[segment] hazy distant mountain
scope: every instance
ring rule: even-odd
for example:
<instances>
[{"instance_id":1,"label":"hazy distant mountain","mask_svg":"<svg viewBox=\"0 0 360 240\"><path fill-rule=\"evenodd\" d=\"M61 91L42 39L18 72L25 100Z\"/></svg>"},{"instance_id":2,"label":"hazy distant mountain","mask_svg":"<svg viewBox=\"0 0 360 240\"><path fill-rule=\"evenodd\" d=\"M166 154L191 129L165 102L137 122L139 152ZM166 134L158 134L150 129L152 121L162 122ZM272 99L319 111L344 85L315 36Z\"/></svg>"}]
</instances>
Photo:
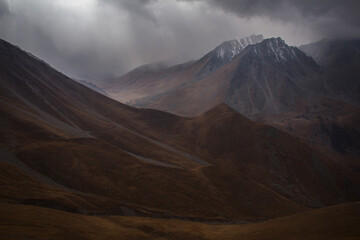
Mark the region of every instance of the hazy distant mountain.
<instances>
[{"instance_id":1,"label":"hazy distant mountain","mask_svg":"<svg viewBox=\"0 0 360 240\"><path fill-rule=\"evenodd\" d=\"M306 54L313 57L316 62L321 65L326 73L326 77L327 84L331 90L332 97L342 100L355 105L355 106L360 107L360 39L355 40L324 40L319 42L307 44L300 47Z\"/></svg>"},{"instance_id":2,"label":"hazy distant mountain","mask_svg":"<svg viewBox=\"0 0 360 240\"><path fill-rule=\"evenodd\" d=\"M338 67L356 63L360 57L360 39L355 39L353 40L325 40L300 46L299 48L314 59L319 65L326 67Z\"/></svg>"},{"instance_id":3,"label":"hazy distant mountain","mask_svg":"<svg viewBox=\"0 0 360 240\"><path fill-rule=\"evenodd\" d=\"M146 64L145 64L134 69L133 72L140 72L145 71L143 72L159 71L165 69L166 69L172 66L171 61L159 61L161 62L157 62ZM109 79L110 81L112 80L110 79Z\"/></svg>"}]
</instances>

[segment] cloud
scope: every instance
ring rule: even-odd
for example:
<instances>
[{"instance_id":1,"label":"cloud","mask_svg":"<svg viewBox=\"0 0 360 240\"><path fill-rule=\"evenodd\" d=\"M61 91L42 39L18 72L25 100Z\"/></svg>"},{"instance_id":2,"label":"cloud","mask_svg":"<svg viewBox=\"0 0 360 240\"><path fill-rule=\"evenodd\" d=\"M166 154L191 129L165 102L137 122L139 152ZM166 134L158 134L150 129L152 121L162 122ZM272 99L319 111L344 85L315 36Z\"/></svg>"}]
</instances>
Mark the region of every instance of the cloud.
<instances>
[{"instance_id":1,"label":"cloud","mask_svg":"<svg viewBox=\"0 0 360 240\"><path fill-rule=\"evenodd\" d=\"M7 1L8 0L0 0L0 18L5 15L9 13L10 12L9 9L9 5Z\"/></svg>"},{"instance_id":2,"label":"cloud","mask_svg":"<svg viewBox=\"0 0 360 240\"><path fill-rule=\"evenodd\" d=\"M130 1L126 0L101 0L100 2L106 3L114 6L119 8L120 10L124 10L128 12L130 15L134 15L135 17L150 21L154 23L156 23L156 17L154 14L148 7L150 4L156 2L156 0L134 0Z\"/></svg>"},{"instance_id":3,"label":"cloud","mask_svg":"<svg viewBox=\"0 0 360 240\"><path fill-rule=\"evenodd\" d=\"M180 63L192 59L197 59L224 41L260 33L266 37L281 36L287 43L297 45L326 37L343 36L359 36L358 1L343 0L342 4L336 0L321 1L269 0L265 1L255 0L192 0L75 0L0 0L0 37L33 53L66 74L77 78L94 79L101 79L119 76L140 65L152 62L167 60Z\"/></svg>"},{"instance_id":4,"label":"cloud","mask_svg":"<svg viewBox=\"0 0 360 240\"><path fill-rule=\"evenodd\" d=\"M356 0L319 0L315 1L311 0L235 0L211 0L212 4L223 9L228 12L231 12L242 18L251 18L255 16L260 16L284 22L291 22L300 25L306 26L324 37L334 38L335 37L360 37L360 1Z\"/></svg>"}]
</instances>

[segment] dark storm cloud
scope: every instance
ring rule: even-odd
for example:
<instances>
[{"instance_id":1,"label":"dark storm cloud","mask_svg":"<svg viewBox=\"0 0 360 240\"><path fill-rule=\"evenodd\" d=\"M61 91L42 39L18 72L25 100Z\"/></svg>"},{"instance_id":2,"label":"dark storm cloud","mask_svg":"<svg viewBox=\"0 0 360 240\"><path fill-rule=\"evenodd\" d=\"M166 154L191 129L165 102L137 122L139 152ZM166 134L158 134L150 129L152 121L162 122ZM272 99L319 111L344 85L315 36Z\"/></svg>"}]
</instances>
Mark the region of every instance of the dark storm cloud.
<instances>
[{"instance_id":1,"label":"dark storm cloud","mask_svg":"<svg viewBox=\"0 0 360 240\"><path fill-rule=\"evenodd\" d=\"M154 23L156 22L156 18L151 10L147 8L147 5L151 3L157 1L155 0L134 0L130 1L126 0L101 0L100 2L111 4L121 9L126 9L130 14L134 14L136 17L152 21Z\"/></svg>"},{"instance_id":2,"label":"dark storm cloud","mask_svg":"<svg viewBox=\"0 0 360 240\"><path fill-rule=\"evenodd\" d=\"M95 79L112 77L125 72L135 65L138 60L131 57L131 53L134 49L131 29L130 25L140 21L148 22L147 16L139 10L137 15L134 8L130 11L130 4L125 4L129 9L121 11L116 11L109 5L104 5L95 0L79 0L75 1L69 0L58 1L36 0L10 0L11 12L4 18L0 20L0 37L5 39L42 58L61 71L77 78L90 78Z\"/></svg>"},{"instance_id":3,"label":"dark storm cloud","mask_svg":"<svg viewBox=\"0 0 360 240\"><path fill-rule=\"evenodd\" d=\"M10 13L9 12L9 6L7 0L0 0L0 18L6 14Z\"/></svg>"},{"instance_id":4,"label":"dark storm cloud","mask_svg":"<svg viewBox=\"0 0 360 240\"><path fill-rule=\"evenodd\" d=\"M218 44L225 40L247 35L254 33L246 27L239 27L236 16L228 16L222 11L212 11L206 3L181 3L176 1L152 0L76 0L10 0L10 14L0 20L0 37L5 39L42 58L61 71L77 78L100 79L118 76L140 65L156 61L170 60L174 62L181 62L200 57Z\"/></svg>"},{"instance_id":5,"label":"dark storm cloud","mask_svg":"<svg viewBox=\"0 0 360 240\"><path fill-rule=\"evenodd\" d=\"M296 45L333 36L360 36L359 27L359 1L340 1L330 0L326 1L264 0L192 0L50 0L0 0L0 37L16 44L42 58L61 71L77 78L102 79L121 75L137 66L155 61L170 60L178 62L199 58L223 41L255 34L263 33L265 37L283 37L288 44Z\"/></svg>"},{"instance_id":6,"label":"dark storm cloud","mask_svg":"<svg viewBox=\"0 0 360 240\"><path fill-rule=\"evenodd\" d=\"M288 21L305 26L317 31L325 37L359 37L360 33L360 1L354 0L298 0L211 0L213 5L220 7L226 11L234 13L243 18L251 18L255 16L264 16L272 19L276 19L284 22Z\"/></svg>"}]
</instances>

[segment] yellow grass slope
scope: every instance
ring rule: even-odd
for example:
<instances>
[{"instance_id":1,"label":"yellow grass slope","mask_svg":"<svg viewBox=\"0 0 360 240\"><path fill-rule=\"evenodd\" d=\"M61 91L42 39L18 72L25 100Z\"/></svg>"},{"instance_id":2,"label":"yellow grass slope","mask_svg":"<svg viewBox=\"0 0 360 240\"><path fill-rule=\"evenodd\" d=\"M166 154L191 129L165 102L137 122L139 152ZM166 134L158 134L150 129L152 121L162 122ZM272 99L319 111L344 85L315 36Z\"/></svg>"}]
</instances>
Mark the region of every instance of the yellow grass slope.
<instances>
[{"instance_id":1,"label":"yellow grass slope","mask_svg":"<svg viewBox=\"0 0 360 240\"><path fill-rule=\"evenodd\" d=\"M345 239L360 239L360 203L349 203L310 211L286 217L279 218L259 223L219 225L178 220L132 217L119 217L115 216L109 217L89 216L34 206L3 203L0 206L0 233L1 239L117 239L244 239L248 240L275 239L279 240L284 239Z\"/></svg>"}]
</instances>

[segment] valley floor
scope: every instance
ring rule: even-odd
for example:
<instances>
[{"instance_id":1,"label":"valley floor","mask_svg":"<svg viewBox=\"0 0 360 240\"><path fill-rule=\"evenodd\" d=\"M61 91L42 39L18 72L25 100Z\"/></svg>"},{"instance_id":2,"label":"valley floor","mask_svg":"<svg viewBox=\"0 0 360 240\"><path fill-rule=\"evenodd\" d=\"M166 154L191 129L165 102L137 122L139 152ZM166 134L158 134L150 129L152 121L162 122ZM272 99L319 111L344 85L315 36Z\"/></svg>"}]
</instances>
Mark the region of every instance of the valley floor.
<instances>
[{"instance_id":1,"label":"valley floor","mask_svg":"<svg viewBox=\"0 0 360 240\"><path fill-rule=\"evenodd\" d=\"M28 205L13 204L2 202L0 206L0 238L9 240L22 239L144 239L250 239L255 239L259 240L264 239L337 239L351 240L360 239L360 202L337 205L320 209L307 211L302 213L258 223L240 224L210 224L179 220L136 217L110 216L105 217L76 214L52 209Z\"/></svg>"}]
</instances>

